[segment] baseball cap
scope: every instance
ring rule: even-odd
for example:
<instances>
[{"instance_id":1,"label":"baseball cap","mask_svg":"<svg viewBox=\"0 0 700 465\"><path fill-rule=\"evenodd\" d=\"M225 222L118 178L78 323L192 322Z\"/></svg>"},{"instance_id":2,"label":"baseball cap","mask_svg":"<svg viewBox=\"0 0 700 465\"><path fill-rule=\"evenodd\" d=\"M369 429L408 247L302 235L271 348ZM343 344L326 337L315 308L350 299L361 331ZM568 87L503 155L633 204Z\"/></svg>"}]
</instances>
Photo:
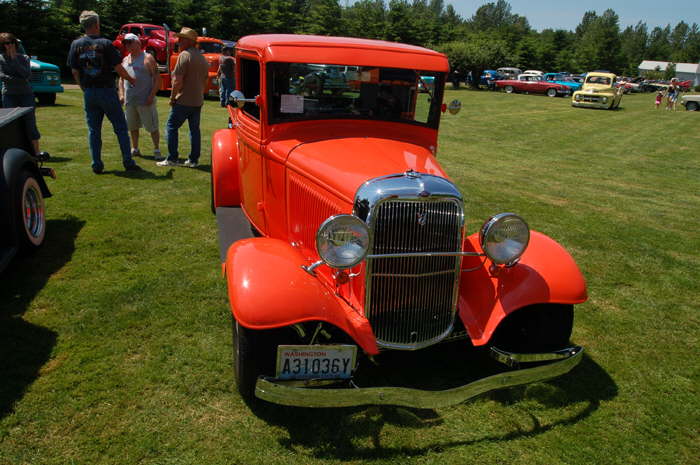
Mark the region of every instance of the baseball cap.
<instances>
[{"instance_id":1,"label":"baseball cap","mask_svg":"<svg viewBox=\"0 0 700 465\"><path fill-rule=\"evenodd\" d=\"M123 41L137 41L139 40L138 36L132 33L127 33L124 37Z\"/></svg>"}]
</instances>

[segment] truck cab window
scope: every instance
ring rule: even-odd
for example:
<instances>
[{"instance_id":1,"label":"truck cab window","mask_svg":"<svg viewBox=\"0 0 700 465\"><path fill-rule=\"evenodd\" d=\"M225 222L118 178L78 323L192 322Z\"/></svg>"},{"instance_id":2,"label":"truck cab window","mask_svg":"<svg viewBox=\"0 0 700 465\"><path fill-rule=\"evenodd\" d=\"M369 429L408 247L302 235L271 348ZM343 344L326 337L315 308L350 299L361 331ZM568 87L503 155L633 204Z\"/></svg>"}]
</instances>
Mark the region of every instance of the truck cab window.
<instances>
[{"instance_id":1,"label":"truck cab window","mask_svg":"<svg viewBox=\"0 0 700 465\"><path fill-rule=\"evenodd\" d=\"M240 75L240 89L246 98L254 98L260 94L260 64L255 60L243 58L239 59ZM259 107L254 103L248 102L243 106L243 111L252 117L259 120Z\"/></svg>"}]
</instances>

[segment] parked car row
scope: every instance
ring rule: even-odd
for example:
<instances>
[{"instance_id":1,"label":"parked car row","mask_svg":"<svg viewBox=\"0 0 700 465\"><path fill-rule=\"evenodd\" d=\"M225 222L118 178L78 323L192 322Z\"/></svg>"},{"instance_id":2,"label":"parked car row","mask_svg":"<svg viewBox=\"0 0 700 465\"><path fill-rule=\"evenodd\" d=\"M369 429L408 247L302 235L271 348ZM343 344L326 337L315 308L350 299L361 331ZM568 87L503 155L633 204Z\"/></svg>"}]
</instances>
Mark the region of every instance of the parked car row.
<instances>
[{"instance_id":1,"label":"parked car row","mask_svg":"<svg viewBox=\"0 0 700 465\"><path fill-rule=\"evenodd\" d=\"M620 77L616 83L616 87L624 88L623 89L625 93L638 92L647 92L666 91L671 83L667 80L649 80L642 77L633 78L625 77ZM694 81L688 80L683 81L677 81L676 84L683 92L689 91Z\"/></svg>"},{"instance_id":2,"label":"parked car row","mask_svg":"<svg viewBox=\"0 0 700 465\"><path fill-rule=\"evenodd\" d=\"M528 93L538 93L545 94L550 97L567 96L571 94L572 90L570 86L558 83L559 82L545 80L542 75L532 73L528 74L525 73L518 75L516 79L506 79L494 81L496 89L502 89L507 93L513 93L517 92Z\"/></svg>"}]
</instances>

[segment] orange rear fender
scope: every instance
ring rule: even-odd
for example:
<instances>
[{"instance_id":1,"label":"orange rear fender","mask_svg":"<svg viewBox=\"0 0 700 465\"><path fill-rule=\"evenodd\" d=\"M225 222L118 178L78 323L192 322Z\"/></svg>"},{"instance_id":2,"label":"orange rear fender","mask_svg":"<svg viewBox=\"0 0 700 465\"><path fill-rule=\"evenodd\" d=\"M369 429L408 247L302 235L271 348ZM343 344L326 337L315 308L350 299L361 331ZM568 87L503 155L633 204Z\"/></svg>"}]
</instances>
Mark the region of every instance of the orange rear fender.
<instances>
[{"instance_id":1,"label":"orange rear fender","mask_svg":"<svg viewBox=\"0 0 700 465\"><path fill-rule=\"evenodd\" d=\"M489 270L491 262L483 258L477 259L473 257L464 260L463 269L473 268L482 262L481 266L475 271L463 272L461 278L458 311L474 345L483 345L487 343L502 320L513 311L526 306L541 303L579 304L587 299L586 284L584 278L572 257L562 246L547 236L532 230L529 245L518 264L510 268L499 268L495 274ZM477 233L469 236L465 242L465 250L482 252Z\"/></svg>"},{"instance_id":2,"label":"orange rear fender","mask_svg":"<svg viewBox=\"0 0 700 465\"><path fill-rule=\"evenodd\" d=\"M235 242L228 250L225 268L231 311L238 322L245 327L253 329L271 329L308 321L324 321L334 325L346 332L366 353L373 355L378 353L375 336L366 318L339 298L316 278L300 268L305 262L301 254L285 241L269 238L251 238Z\"/></svg>"},{"instance_id":3,"label":"orange rear fender","mask_svg":"<svg viewBox=\"0 0 700 465\"><path fill-rule=\"evenodd\" d=\"M231 129L222 129L215 132L212 138L212 150L211 154L212 160L212 175L214 207L227 207L240 205L240 184L239 179L237 137L235 131Z\"/></svg>"}]
</instances>

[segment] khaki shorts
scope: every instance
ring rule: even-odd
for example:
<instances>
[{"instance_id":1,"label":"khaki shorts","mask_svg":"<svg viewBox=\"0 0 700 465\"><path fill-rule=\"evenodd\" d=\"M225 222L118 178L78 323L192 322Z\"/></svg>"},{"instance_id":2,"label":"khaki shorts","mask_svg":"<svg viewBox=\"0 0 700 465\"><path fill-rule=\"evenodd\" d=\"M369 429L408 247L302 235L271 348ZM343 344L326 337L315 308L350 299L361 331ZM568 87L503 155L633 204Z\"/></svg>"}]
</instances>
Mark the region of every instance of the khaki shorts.
<instances>
[{"instance_id":1,"label":"khaki shorts","mask_svg":"<svg viewBox=\"0 0 700 465\"><path fill-rule=\"evenodd\" d=\"M130 131L138 130L141 126L150 133L158 131L159 122L156 104L154 103L151 105L139 105L127 104L125 107L125 114L129 132Z\"/></svg>"}]
</instances>

